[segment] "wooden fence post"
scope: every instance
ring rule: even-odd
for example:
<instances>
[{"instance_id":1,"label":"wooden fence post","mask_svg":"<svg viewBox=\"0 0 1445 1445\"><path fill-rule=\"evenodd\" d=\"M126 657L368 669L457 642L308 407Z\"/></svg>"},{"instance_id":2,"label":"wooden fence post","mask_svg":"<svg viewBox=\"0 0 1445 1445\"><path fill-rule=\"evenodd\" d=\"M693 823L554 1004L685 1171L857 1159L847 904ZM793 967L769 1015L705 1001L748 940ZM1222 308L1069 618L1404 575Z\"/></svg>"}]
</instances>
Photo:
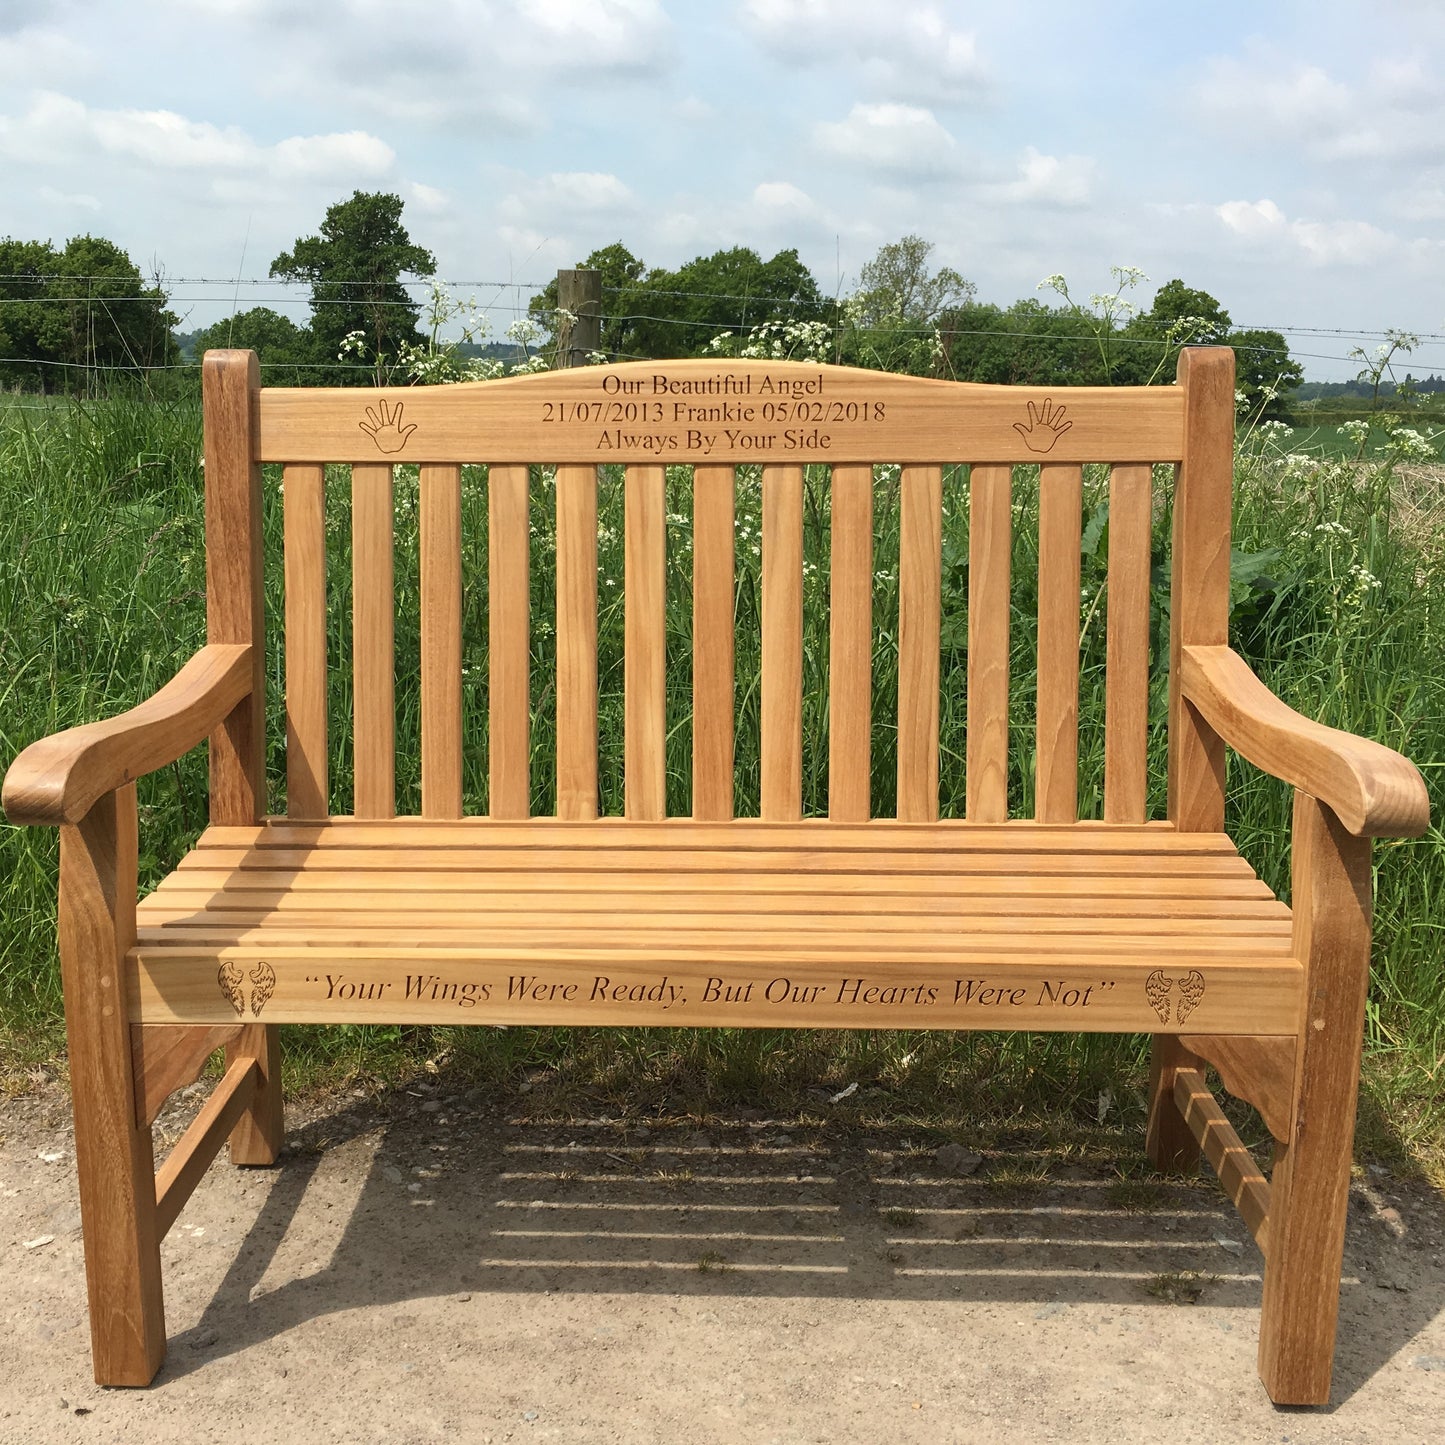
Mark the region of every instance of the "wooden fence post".
<instances>
[{"instance_id":1,"label":"wooden fence post","mask_svg":"<svg viewBox=\"0 0 1445 1445\"><path fill-rule=\"evenodd\" d=\"M558 309L564 314L559 318L555 364L557 368L569 368L587 364L589 354L601 350L602 279L600 270L583 268L557 271Z\"/></svg>"}]
</instances>

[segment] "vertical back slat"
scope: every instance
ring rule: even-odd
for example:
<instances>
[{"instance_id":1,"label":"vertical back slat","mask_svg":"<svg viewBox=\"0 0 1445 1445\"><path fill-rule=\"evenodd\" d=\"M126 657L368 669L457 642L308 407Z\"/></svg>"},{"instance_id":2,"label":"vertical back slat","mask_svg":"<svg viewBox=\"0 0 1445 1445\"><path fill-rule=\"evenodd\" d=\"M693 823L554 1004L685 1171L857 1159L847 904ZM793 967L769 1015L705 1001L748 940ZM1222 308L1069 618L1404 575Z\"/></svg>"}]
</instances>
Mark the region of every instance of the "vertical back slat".
<instances>
[{"instance_id":1,"label":"vertical back slat","mask_svg":"<svg viewBox=\"0 0 1445 1445\"><path fill-rule=\"evenodd\" d=\"M730 821L734 811L734 697L735 475L733 467L700 467L695 468L693 551L694 585L693 645L693 817L706 821Z\"/></svg>"},{"instance_id":2,"label":"vertical back slat","mask_svg":"<svg viewBox=\"0 0 1445 1445\"><path fill-rule=\"evenodd\" d=\"M1082 484L1082 469L1077 465L1043 464L1040 472L1039 597L1035 796L1035 817L1042 824L1074 823L1078 817L1077 759L1078 747Z\"/></svg>"},{"instance_id":3,"label":"vertical back slat","mask_svg":"<svg viewBox=\"0 0 1445 1445\"><path fill-rule=\"evenodd\" d=\"M328 813L327 707L325 505L324 467L317 465L288 465L283 472L284 534L286 735L287 739L287 813L292 818L321 818Z\"/></svg>"},{"instance_id":4,"label":"vertical back slat","mask_svg":"<svg viewBox=\"0 0 1445 1445\"><path fill-rule=\"evenodd\" d=\"M1224 828L1225 749L1223 741L1183 695L1181 685L1182 648L1187 645L1227 645L1231 552L1235 384L1235 357L1230 348L1185 347L1178 358L1178 382L1184 398L1184 455L1176 470L1174 491L1170 626L1168 817L1182 831L1218 832Z\"/></svg>"},{"instance_id":5,"label":"vertical back slat","mask_svg":"<svg viewBox=\"0 0 1445 1445\"><path fill-rule=\"evenodd\" d=\"M598 782L597 559L597 470L589 466L562 466L556 472L557 520L556 635L557 703L557 817L576 820L594 819L597 814Z\"/></svg>"},{"instance_id":6,"label":"vertical back slat","mask_svg":"<svg viewBox=\"0 0 1445 1445\"><path fill-rule=\"evenodd\" d=\"M209 748L210 820L217 825L257 825L267 808L265 757L265 647L260 465L253 459L260 381L258 358L250 351L210 351L202 362L204 436L207 642L251 646L252 690L211 735Z\"/></svg>"},{"instance_id":7,"label":"vertical back slat","mask_svg":"<svg viewBox=\"0 0 1445 1445\"><path fill-rule=\"evenodd\" d=\"M388 818L395 815L394 749L395 718L394 699L393 494L391 465L367 463L352 466L353 508L353 641L355 757L355 813L357 817Z\"/></svg>"},{"instance_id":8,"label":"vertical back slat","mask_svg":"<svg viewBox=\"0 0 1445 1445\"><path fill-rule=\"evenodd\" d=\"M1110 480L1107 612L1105 771L1104 819L1108 822L1137 823L1145 821L1147 778L1146 759L1147 737L1150 553L1152 517L1152 474L1149 465L1115 465Z\"/></svg>"},{"instance_id":9,"label":"vertical back slat","mask_svg":"<svg viewBox=\"0 0 1445 1445\"><path fill-rule=\"evenodd\" d=\"M870 759L873 525L872 468L867 466L838 466L832 472L829 681L829 816L838 821L866 821L870 813Z\"/></svg>"},{"instance_id":10,"label":"vertical back slat","mask_svg":"<svg viewBox=\"0 0 1445 1445\"><path fill-rule=\"evenodd\" d=\"M938 765L941 580L942 473L941 467L904 467L900 485L900 579L897 808L900 821L921 822L938 820Z\"/></svg>"},{"instance_id":11,"label":"vertical back slat","mask_svg":"<svg viewBox=\"0 0 1445 1445\"><path fill-rule=\"evenodd\" d=\"M767 820L794 821L801 818L802 677L802 526L803 474L801 466L764 467L763 484L761 691L761 816Z\"/></svg>"},{"instance_id":12,"label":"vertical back slat","mask_svg":"<svg viewBox=\"0 0 1445 1445\"><path fill-rule=\"evenodd\" d=\"M659 466L636 465L627 467L625 478L625 630L624 687L625 692L624 749L625 816L631 819L656 820L666 815L665 774L665 469Z\"/></svg>"},{"instance_id":13,"label":"vertical back slat","mask_svg":"<svg viewBox=\"0 0 1445 1445\"><path fill-rule=\"evenodd\" d=\"M1007 819L1007 776L1011 522L1011 468L999 465L974 465L970 481L968 658L966 774L966 812L971 822L996 823Z\"/></svg>"},{"instance_id":14,"label":"vertical back slat","mask_svg":"<svg viewBox=\"0 0 1445 1445\"><path fill-rule=\"evenodd\" d=\"M489 814L495 818L526 818L530 812L529 583L529 538L528 467L520 465L492 465L488 474L489 569Z\"/></svg>"},{"instance_id":15,"label":"vertical back slat","mask_svg":"<svg viewBox=\"0 0 1445 1445\"><path fill-rule=\"evenodd\" d=\"M420 471L421 694L422 812L428 818L459 818L462 813L462 701L461 470L457 465L423 465Z\"/></svg>"}]
</instances>

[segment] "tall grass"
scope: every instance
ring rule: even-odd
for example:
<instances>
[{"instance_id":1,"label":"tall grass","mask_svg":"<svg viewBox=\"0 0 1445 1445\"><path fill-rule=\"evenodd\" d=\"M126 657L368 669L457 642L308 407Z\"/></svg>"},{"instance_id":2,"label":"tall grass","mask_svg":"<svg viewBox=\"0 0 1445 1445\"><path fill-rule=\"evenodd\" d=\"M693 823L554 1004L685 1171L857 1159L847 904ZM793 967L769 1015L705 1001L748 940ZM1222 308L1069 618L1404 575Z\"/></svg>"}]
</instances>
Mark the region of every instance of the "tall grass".
<instances>
[{"instance_id":1,"label":"tall grass","mask_svg":"<svg viewBox=\"0 0 1445 1445\"><path fill-rule=\"evenodd\" d=\"M35 737L133 705L168 677L205 637L200 418L194 401L155 402L138 396L51 406L0 403L0 749L4 762ZM1402 464L1406 453L1386 445L1367 460L1290 453L1278 429L1246 437L1237 464L1233 640L1272 686L1303 711L1406 750L1423 768L1439 815L1445 748L1445 468ZM1143 1046L1137 1037L830 1034L779 1036L751 1031L417 1030L365 1029L292 1030L293 1058L376 1070L442 1047L495 1074L539 1062L606 1091L619 1075L648 1079L657 1097L735 1098L864 1076L958 1099L1000 1078L1027 1080L1091 1118L1104 1091L1137 1102ZM1368 1024L1370 1064L1366 1119L1409 1148L1439 1153L1445 1133L1440 1060L1445 1041L1439 922L1430 906L1445 885L1445 846L1437 826L1424 841L1377 847L1377 948ZM59 991L54 952L55 834L46 829L0 831L0 1035L11 1055L44 1056L58 1048ZM967 484L963 468L945 475L940 798L944 816L961 814L966 730ZM669 812L690 811L691 475L677 468L667 473L667 783ZM623 483L620 471L604 469L599 496L599 803L604 814L622 812ZM1084 817L1101 814L1108 515L1105 471L1085 469L1080 720L1080 805ZM805 482L804 813L826 814L829 497L825 471L810 469ZM1032 813L1038 469L1016 469L1009 801L1016 816ZM894 810L899 518L897 468L878 468L875 486L873 811ZM737 491L737 812L758 811L761 476L742 469ZM397 789L400 812L419 811L419 598L417 474L402 466L396 478ZM463 469L465 806L486 811L486 473ZM554 481L539 469L532 481L533 811L546 814L554 805ZM350 499L344 468L329 477L327 514L332 808L351 810ZM140 784L142 886L155 883L202 827L207 797L203 749ZM1232 762L1228 825L1262 876L1288 896L1289 790ZM1154 634L1150 748L1152 812L1164 811L1170 478L1156 475ZM266 469L267 616L282 616L281 476ZM270 804L285 809L280 659L274 649L268 667Z\"/></svg>"}]
</instances>

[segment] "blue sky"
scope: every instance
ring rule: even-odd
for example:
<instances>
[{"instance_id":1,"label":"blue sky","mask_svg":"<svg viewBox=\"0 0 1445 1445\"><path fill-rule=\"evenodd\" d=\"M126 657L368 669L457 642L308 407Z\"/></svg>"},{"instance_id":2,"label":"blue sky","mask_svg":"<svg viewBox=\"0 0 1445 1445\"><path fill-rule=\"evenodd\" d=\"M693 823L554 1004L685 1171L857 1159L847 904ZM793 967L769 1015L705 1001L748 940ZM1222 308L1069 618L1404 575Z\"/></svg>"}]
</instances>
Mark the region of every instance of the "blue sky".
<instances>
[{"instance_id":1,"label":"blue sky","mask_svg":"<svg viewBox=\"0 0 1445 1445\"><path fill-rule=\"evenodd\" d=\"M1311 377L1351 375L1346 352L1389 326L1432 334L1408 364L1417 374L1445 369L1445 8L1438 0L1176 4L871 0L311 0L0 0L0 234L56 240L93 230L174 279L174 304L193 327L262 300L304 320L300 293L221 280L264 278L271 258L317 228L327 205L359 188L401 193L412 238L436 252L440 273L491 304L499 332L533 285L619 238L648 264L671 266L727 245L798 249L826 292L847 291L878 246L913 232L977 286L980 298L1006 304L1062 272L1077 295L1106 289L1111 265L1141 266L1154 286L1176 275L1216 295L1239 325L1284 328Z\"/></svg>"}]
</instances>

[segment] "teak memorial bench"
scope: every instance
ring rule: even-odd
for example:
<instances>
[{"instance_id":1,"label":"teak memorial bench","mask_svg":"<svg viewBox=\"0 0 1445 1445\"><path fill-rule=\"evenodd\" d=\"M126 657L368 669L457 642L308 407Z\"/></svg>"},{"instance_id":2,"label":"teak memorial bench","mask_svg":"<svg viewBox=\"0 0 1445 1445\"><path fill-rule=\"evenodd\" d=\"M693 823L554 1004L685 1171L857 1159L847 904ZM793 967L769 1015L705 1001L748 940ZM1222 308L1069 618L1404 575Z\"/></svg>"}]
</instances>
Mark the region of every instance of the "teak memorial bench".
<instances>
[{"instance_id":1,"label":"teak memorial bench","mask_svg":"<svg viewBox=\"0 0 1445 1445\"><path fill-rule=\"evenodd\" d=\"M1202 1149L1265 1256L1259 1370L1276 1403L1324 1403L1329 1393L1370 950L1372 836L1420 834L1429 809L1418 771L1396 752L1304 719L1269 693L1227 639L1235 399L1231 351L1185 350L1176 385L1128 389L973 386L797 362L641 362L427 390L261 389L254 354L212 351L204 359L208 642L170 684L130 713L35 742L8 771L3 804L11 821L61 827L59 925L95 1373L101 1384L147 1384L165 1356L159 1242L224 1140L237 1164L270 1164L283 1138L276 1025L285 1022L649 1024L1135 1031L1154 1036L1148 1152L1160 1169L1193 1170ZM625 466L625 817L598 817L598 469ZM1079 819L1081 499L1085 464L1110 467L1103 818ZM667 467L692 468L692 815L666 817L665 567ZM761 817L734 817L736 467L761 465ZM1014 467L1039 467L1037 700L1032 730L1033 817L1009 817L1009 669ZM395 818L394 465L419 463L421 816ZM900 548L896 718L896 818L870 816L875 464L897 466ZM947 487L967 490L968 535L965 817L939 820L941 503ZM830 489L827 818L802 817L805 486ZM351 488L354 816L332 816L328 764L326 488ZM138 905L135 780L210 738L210 825L182 864ZM488 816L463 816L462 487L479 487L486 466ZM1292 909L1275 899L1224 833L1225 748L1295 787ZM267 815L261 464L284 465L286 814ZM1166 819L1145 816L1153 468L1173 497ZM546 469L555 493L555 618L529 618L529 498ZM150 1128L164 1100L224 1045L225 1076L157 1173ZM531 699L555 689L556 817L531 817ZM1206 1066L1260 1113L1276 1145L1266 1179L1206 1086ZM532 623L555 625L555 674L532 680Z\"/></svg>"}]
</instances>

